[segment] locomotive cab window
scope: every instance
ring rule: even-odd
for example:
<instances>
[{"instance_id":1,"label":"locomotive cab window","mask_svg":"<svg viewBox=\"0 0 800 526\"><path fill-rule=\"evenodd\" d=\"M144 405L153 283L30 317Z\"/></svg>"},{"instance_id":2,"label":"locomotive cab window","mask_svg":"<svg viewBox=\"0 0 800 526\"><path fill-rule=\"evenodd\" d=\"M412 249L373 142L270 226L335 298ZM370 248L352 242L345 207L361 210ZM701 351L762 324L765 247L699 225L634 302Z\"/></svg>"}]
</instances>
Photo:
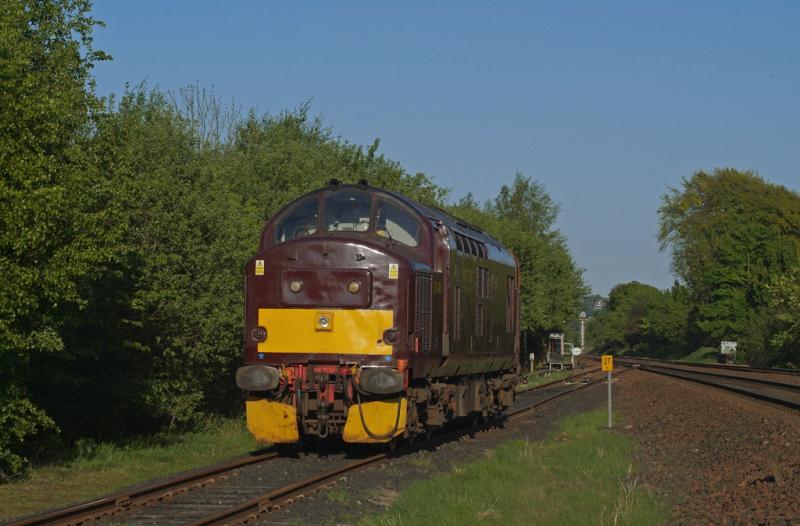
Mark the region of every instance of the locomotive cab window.
<instances>
[{"instance_id":1,"label":"locomotive cab window","mask_svg":"<svg viewBox=\"0 0 800 526\"><path fill-rule=\"evenodd\" d=\"M412 247L417 246L421 239L421 225L417 219L401 207L389 201L382 200L377 204L376 221L376 232L379 236L386 237L405 245Z\"/></svg>"},{"instance_id":2,"label":"locomotive cab window","mask_svg":"<svg viewBox=\"0 0 800 526\"><path fill-rule=\"evenodd\" d=\"M317 198L313 197L301 201L285 213L284 215L277 223L274 230L275 234L274 241L278 243L314 234L317 229L319 213L319 202Z\"/></svg>"},{"instance_id":3,"label":"locomotive cab window","mask_svg":"<svg viewBox=\"0 0 800 526\"><path fill-rule=\"evenodd\" d=\"M325 230L329 232L339 232L343 231L358 232L366 232L370 228L371 198L368 194L361 192L332 192L327 195L325 203Z\"/></svg>"}]
</instances>

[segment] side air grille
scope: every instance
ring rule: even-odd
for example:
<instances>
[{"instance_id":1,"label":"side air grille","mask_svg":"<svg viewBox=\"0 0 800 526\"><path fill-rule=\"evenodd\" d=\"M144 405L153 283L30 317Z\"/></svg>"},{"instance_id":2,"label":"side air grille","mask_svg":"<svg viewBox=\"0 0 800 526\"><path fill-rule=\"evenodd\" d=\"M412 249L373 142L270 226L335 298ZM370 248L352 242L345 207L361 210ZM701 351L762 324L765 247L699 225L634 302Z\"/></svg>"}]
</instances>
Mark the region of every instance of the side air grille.
<instances>
[{"instance_id":1,"label":"side air grille","mask_svg":"<svg viewBox=\"0 0 800 526\"><path fill-rule=\"evenodd\" d=\"M420 341L420 351L430 351L432 339L432 277L430 273L424 272L416 272L415 295L416 299L415 310L415 331Z\"/></svg>"},{"instance_id":2,"label":"side air grille","mask_svg":"<svg viewBox=\"0 0 800 526\"><path fill-rule=\"evenodd\" d=\"M476 306L476 319L475 321L476 325L475 330L475 334L478 338L484 336L484 305L479 303Z\"/></svg>"},{"instance_id":3,"label":"side air grille","mask_svg":"<svg viewBox=\"0 0 800 526\"><path fill-rule=\"evenodd\" d=\"M482 267L477 267L477 271L476 282L477 287L476 294L478 298L485 299L489 299L489 269Z\"/></svg>"},{"instance_id":4,"label":"side air grille","mask_svg":"<svg viewBox=\"0 0 800 526\"><path fill-rule=\"evenodd\" d=\"M463 332L463 315L461 295L461 289L459 285L455 289L454 314L454 320L453 335L455 340L460 340Z\"/></svg>"}]
</instances>

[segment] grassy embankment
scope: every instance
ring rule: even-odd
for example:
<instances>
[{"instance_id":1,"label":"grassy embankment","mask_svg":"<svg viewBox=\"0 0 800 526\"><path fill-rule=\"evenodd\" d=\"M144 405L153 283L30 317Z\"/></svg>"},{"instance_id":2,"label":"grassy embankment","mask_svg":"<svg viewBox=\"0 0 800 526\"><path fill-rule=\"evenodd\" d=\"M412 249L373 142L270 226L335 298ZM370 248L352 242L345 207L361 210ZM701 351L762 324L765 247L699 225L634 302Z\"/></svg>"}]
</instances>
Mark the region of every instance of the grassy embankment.
<instances>
[{"instance_id":1,"label":"grassy embankment","mask_svg":"<svg viewBox=\"0 0 800 526\"><path fill-rule=\"evenodd\" d=\"M601 410L567 418L550 438L541 442L512 441L497 448L486 458L455 469L452 473L415 483L399 496L385 513L362 521L362 526L394 526L424 524L457 525L469 524L570 525L598 524L621 525L661 524L668 518L666 508L638 482L632 463L632 440L615 432L604 429L607 415Z\"/></svg>"},{"instance_id":2,"label":"grassy embankment","mask_svg":"<svg viewBox=\"0 0 800 526\"><path fill-rule=\"evenodd\" d=\"M129 485L214 463L260 448L246 430L242 418L210 422L203 431L187 433L172 433L135 440L123 445L103 443L66 461L31 468L24 479L0 485L0 520L95 497Z\"/></svg>"}]
</instances>

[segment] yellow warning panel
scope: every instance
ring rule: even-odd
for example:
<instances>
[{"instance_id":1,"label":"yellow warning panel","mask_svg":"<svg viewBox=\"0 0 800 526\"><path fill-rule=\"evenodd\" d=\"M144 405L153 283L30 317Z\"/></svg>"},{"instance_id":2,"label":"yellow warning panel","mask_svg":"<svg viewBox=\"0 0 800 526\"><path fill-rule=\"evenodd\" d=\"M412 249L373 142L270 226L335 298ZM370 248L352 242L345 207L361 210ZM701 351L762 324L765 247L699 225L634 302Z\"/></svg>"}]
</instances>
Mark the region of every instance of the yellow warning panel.
<instances>
[{"instance_id":1,"label":"yellow warning panel","mask_svg":"<svg viewBox=\"0 0 800 526\"><path fill-rule=\"evenodd\" d=\"M613 355L604 355L600 358L602 359L601 366L603 372L609 372L613 371Z\"/></svg>"},{"instance_id":2,"label":"yellow warning panel","mask_svg":"<svg viewBox=\"0 0 800 526\"><path fill-rule=\"evenodd\" d=\"M258 352L271 353L313 353L346 354L392 355L393 347L383 341L383 332L394 327L394 318L392 309L381 310L363 309L334 309L323 311L308 309L289 308L291 309L258 309L258 324L268 330L268 338L258 344Z\"/></svg>"},{"instance_id":3,"label":"yellow warning panel","mask_svg":"<svg viewBox=\"0 0 800 526\"><path fill-rule=\"evenodd\" d=\"M251 396L246 399L246 417L248 429L259 442L278 443L291 443L299 440L299 435L295 408L289 405L256 397Z\"/></svg>"},{"instance_id":4,"label":"yellow warning panel","mask_svg":"<svg viewBox=\"0 0 800 526\"><path fill-rule=\"evenodd\" d=\"M260 276L264 275L265 271L265 264L264 260L256 260L255 263L255 275Z\"/></svg>"},{"instance_id":5,"label":"yellow warning panel","mask_svg":"<svg viewBox=\"0 0 800 526\"><path fill-rule=\"evenodd\" d=\"M404 432L406 425L407 401L405 397L399 400L387 401L375 401L356 404L349 408L346 422L343 430L342 437L345 442L356 443L376 443L387 442Z\"/></svg>"}]
</instances>

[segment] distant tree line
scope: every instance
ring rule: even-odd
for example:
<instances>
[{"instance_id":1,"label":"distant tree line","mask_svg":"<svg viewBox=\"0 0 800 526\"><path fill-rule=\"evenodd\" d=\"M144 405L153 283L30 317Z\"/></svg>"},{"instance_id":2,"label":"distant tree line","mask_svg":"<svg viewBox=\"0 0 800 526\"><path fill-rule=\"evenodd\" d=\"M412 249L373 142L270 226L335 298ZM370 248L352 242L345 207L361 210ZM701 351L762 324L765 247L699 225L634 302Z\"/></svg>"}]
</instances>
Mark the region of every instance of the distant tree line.
<instances>
[{"instance_id":1,"label":"distant tree line","mask_svg":"<svg viewBox=\"0 0 800 526\"><path fill-rule=\"evenodd\" d=\"M619 285L611 291L607 310L597 315L590 325L591 340L598 351L678 357L689 355L696 359L712 354L723 340L739 341L738 359L753 365L800 367L800 195L782 186L771 184L752 172L717 168L710 173L698 172L665 195L659 211L660 228L659 237L662 247L671 251L674 271L681 280L669 290L663 291L635 282Z\"/></svg>"},{"instance_id":2,"label":"distant tree line","mask_svg":"<svg viewBox=\"0 0 800 526\"><path fill-rule=\"evenodd\" d=\"M0 311L0 480L20 473L29 457L63 449L79 439L107 440L173 428L192 428L211 415L240 413L241 399L232 375L241 359L244 263L256 251L261 227L282 205L334 178L351 182L365 177L371 184L401 192L431 206L447 208L491 232L514 250L522 262L523 328L535 332L547 331L574 316L584 292L582 276L553 225L559 210L541 186L521 174L494 199L480 206L470 196L448 208L447 191L422 173L413 174L378 153L379 141L365 148L335 137L319 118L311 118L308 104L274 115L241 112L195 84L174 94L134 86L117 98L96 97L91 72L93 65L110 57L92 48L93 19L89 0L11 0L0 11Z\"/></svg>"}]
</instances>

